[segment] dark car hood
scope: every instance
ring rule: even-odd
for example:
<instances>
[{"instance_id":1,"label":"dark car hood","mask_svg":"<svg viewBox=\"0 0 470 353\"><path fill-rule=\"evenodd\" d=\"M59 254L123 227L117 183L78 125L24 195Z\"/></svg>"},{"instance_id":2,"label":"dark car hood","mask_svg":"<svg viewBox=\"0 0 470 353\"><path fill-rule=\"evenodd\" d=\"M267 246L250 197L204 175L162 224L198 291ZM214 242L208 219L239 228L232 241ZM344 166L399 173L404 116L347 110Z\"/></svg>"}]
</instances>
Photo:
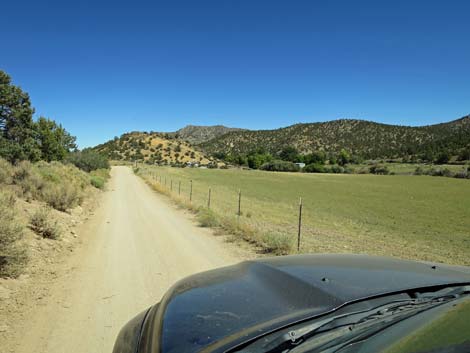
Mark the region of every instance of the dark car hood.
<instances>
[{"instance_id":1,"label":"dark car hood","mask_svg":"<svg viewBox=\"0 0 470 353\"><path fill-rule=\"evenodd\" d=\"M229 347L288 323L319 315L336 309L350 302L381 295L413 289L470 282L470 268L407 261L388 258L357 255L298 255L263 259L244 262L237 265L206 272L189 277L177 283L164 297L158 310L153 313L151 333L142 342L143 346L152 347L152 352L192 352L204 350L224 351Z\"/></svg>"}]
</instances>

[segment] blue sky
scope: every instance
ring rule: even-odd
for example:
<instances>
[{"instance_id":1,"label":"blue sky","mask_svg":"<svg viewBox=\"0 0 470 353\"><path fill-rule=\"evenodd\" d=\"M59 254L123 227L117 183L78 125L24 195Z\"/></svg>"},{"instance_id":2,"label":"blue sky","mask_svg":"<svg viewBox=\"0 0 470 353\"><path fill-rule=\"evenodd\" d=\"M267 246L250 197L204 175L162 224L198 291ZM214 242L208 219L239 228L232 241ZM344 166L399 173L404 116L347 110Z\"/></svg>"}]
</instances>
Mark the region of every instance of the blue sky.
<instances>
[{"instance_id":1,"label":"blue sky","mask_svg":"<svg viewBox=\"0 0 470 353\"><path fill-rule=\"evenodd\" d=\"M30 93L37 116L44 115L60 122L77 137L80 147L95 145L127 131L139 130L172 131L189 124L218 124L257 129L275 128L299 122L323 121L340 118L356 118L407 125L431 124L455 119L470 113L470 1L444 1L278 0L106 1L53 1L25 0L2 2L2 45L0 49L0 67L11 75L15 83Z\"/></svg>"}]
</instances>

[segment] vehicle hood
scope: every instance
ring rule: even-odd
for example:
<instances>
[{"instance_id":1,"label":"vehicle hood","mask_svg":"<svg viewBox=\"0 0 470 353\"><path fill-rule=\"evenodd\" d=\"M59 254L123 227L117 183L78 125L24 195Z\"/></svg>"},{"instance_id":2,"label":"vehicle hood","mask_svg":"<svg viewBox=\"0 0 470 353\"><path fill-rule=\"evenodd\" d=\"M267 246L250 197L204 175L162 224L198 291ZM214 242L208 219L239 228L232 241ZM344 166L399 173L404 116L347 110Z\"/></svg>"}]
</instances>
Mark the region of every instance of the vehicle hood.
<instances>
[{"instance_id":1,"label":"vehicle hood","mask_svg":"<svg viewBox=\"0 0 470 353\"><path fill-rule=\"evenodd\" d=\"M180 352L213 351L222 352L235 345L290 323L324 314L351 302L391 293L436 286L470 283L470 268L408 261L388 258L359 255L300 255L261 259L198 274L187 278L177 283L165 296L150 320L151 326L147 325L147 333L141 344L153 352Z\"/></svg>"}]
</instances>

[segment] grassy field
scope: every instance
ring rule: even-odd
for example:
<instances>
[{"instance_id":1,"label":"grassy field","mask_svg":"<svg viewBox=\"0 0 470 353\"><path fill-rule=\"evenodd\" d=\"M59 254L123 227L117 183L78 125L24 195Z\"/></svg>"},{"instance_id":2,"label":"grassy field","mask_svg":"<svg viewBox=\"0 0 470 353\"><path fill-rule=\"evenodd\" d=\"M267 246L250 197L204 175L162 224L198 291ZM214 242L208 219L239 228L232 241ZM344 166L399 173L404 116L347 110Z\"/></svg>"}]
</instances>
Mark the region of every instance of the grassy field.
<instances>
[{"instance_id":1,"label":"grassy field","mask_svg":"<svg viewBox=\"0 0 470 353\"><path fill-rule=\"evenodd\" d=\"M301 252L351 252L395 256L406 258L470 265L470 180L424 176L402 176L348 175L281 173L241 170L219 170L141 166L139 172L148 182L157 184L162 177L162 186L168 190L173 181L173 195L177 195L179 182L181 182L181 200L189 199L190 180L193 180L193 205L207 206L208 191L211 187L211 209L217 216L237 218L238 190L241 189L242 195L240 223L265 234L284 234L295 243L297 235L299 196L303 201L303 222Z\"/></svg>"}]
</instances>

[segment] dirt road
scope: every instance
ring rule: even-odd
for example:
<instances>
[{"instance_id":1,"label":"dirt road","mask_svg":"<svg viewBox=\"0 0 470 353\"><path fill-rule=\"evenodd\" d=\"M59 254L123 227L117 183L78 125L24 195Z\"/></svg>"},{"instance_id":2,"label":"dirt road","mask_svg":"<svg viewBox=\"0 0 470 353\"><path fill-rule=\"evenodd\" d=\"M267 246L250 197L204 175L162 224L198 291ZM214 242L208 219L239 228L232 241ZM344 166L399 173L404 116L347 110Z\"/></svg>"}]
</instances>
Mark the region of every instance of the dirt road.
<instances>
[{"instance_id":1,"label":"dirt road","mask_svg":"<svg viewBox=\"0 0 470 353\"><path fill-rule=\"evenodd\" d=\"M70 258L69 265L72 270L67 278L59 280L51 289L46 301L25 319L17 340L8 350L21 353L104 353L111 352L115 337L124 323L133 316L159 300L166 290L178 280L190 274L240 261L236 254L206 230L197 227L159 195L155 193L127 167L114 167L109 185L100 207L82 229L79 236L84 239L84 246Z\"/></svg>"}]
</instances>

